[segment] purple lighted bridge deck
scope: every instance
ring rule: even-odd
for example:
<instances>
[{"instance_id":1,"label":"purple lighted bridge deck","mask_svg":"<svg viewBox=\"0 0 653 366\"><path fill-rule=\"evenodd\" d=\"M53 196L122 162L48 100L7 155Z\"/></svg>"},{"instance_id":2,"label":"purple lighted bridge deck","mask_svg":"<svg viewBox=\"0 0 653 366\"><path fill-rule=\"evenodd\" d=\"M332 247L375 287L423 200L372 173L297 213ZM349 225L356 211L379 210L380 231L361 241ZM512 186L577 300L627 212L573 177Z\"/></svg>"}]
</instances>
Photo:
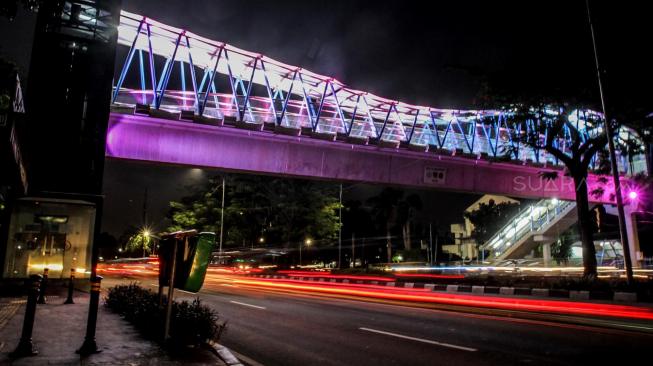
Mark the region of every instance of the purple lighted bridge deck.
<instances>
[{"instance_id":1,"label":"purple lighted bridge deck","mask_svg":"<svg viewBox=\"0 0 653 366\"><path fill-rule=\"evenodd\" d=\"M574 186L572 181L561 173L555 181L547 181L541 177L541 173L555 170L543 168L484 160L388 148L371 145L365 146L342 142L325 141L309 137L295 137L276 134L265 131L250 131L227 126L221 127L135 115L112 113L108 129L106 156L113 158L213 168L231 171L303 178L358 182L476 193L488 193L527 198L541 198L554 197L570 200L574 198ZM596 183L596 177L590 176L590 190ZM608 202L607 197L611 187L607 187L603 202Z\"/></svg>"}]
</instances>

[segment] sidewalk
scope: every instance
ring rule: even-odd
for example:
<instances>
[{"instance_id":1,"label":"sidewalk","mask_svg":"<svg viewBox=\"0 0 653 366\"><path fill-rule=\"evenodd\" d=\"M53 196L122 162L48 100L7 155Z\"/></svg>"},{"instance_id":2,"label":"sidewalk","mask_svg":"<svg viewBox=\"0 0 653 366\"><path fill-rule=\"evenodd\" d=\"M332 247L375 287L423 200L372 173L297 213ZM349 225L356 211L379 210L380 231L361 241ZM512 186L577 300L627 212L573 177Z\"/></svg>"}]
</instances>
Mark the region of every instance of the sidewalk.
<instances>
[{"instance_id":1,"label":"sidewalk","mask_svg":"<svg viewBox=\"0 0 653 366\"><path fill-rule=\"evenodd\" d=\"M131 365L225 365L215 356L205 349L198 350L192 354L173 358L165 353L156 343L143 339L133 327L119 316L111 312L101 303L98 314L96 341L102 352L82 358L74 352L83 343L88 312L88 293L76 292L74 305L63 305L64 297L48 297L48 304L37 306L33 335L34 345L39 354L35 356L12 360L7 355L15 349L20 338L25 308L23 299L0 298L0 365Z\"/></svg>"}]
</instances>

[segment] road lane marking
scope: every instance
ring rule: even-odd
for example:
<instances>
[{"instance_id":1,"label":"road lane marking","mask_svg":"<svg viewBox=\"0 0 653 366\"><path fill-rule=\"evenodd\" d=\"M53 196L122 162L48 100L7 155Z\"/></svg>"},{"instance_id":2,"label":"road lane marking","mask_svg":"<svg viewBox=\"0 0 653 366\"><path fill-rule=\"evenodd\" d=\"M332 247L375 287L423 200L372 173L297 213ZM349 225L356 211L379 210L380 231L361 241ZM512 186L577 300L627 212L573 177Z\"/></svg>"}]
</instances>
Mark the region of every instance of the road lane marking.
<instances>
[{"instance_id":1,"label":"road lane marking","mask_svg":"<svg viewBox=\"0 0 653 366\"><path fill-rule=\"evenodd\" d=\"M231 300L233 301L229 301L232 303L244 306L255 308L263 310L267 309L265 307L249 304L241 302L235 301Z\"/></svg>"},{"instance_id":2,"label":"road lane marking","mask_svg":"<svg viewBox=\"0 0 653 366\"><path fill-rule=\"evenodd\" d=\"M461 350L471 352L476 352L478 349L473 348L455 345L447 343L438 342L436 341L419 338L398 334L379 330L362 327L358 328L364 331L376 333L395 337L405 339L416 341L424 343L430 344Z\"/></svg>"}]
</instances>

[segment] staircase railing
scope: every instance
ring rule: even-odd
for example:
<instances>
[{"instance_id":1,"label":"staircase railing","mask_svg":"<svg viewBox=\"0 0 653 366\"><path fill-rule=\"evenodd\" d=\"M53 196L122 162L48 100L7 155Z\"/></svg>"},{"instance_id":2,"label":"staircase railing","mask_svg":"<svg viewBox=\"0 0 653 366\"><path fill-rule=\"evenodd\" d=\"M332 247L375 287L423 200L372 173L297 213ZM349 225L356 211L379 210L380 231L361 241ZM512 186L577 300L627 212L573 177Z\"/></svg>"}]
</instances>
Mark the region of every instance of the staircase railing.
<instances>
[{"instance_id":1,"label":"staircase railing","mask_svg":"<svg viewBox=\"0 0 653 366\"><path fill-rule=\"evenodd\" d=\"M568 208L575 206L575 202L559 200L554 198L542 200L521 211L514 217L492 237L488 241L482 248L490 251L489 258L496 258L500 256L527 236L535 233L553 221L557 220L561 214L566 213Z\"/></svg>"}]
</instances>

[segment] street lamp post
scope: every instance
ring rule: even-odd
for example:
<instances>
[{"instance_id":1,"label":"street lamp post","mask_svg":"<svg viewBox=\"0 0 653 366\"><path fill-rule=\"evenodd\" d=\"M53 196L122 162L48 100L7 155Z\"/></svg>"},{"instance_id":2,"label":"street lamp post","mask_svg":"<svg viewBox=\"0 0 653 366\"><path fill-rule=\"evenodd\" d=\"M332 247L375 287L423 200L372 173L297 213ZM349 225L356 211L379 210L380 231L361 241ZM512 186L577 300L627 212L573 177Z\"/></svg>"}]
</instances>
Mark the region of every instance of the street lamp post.
<instances>
[{"instance_id":1,"label":"street lamp post","mask_svg":"<svg viewBox=\"0 0 653 366\"><path fill-rule=\"evenodd\" d=\"M312 242L310 238L307 238L302 244L300 241L299 250L299 266L303 265L302 264L302 247L303 245L310 246Z\"/></svg>"},{"instance_id":2,"label":"street lamp post","mask_svg":"<svg viewBox=\"0 0 653 366\"><path fill-rule=\"evenodd\" d=\"M618 218L619 230L622 247L624 254L624 263L627 281L628 285L633 282L633 273L630 249L627 233L621 186L616 158L613 136L612 126L608 117L604 95L598 54L593 24L592 23L589 0L586 0L586 6L588 19L592 41L593 50L600 96L602 108L604 116L606 133L608 141L608 147L616 199L618 214Z\"/></svg>"},{"instance_id":3,"label":"street lamp post","mask_svg":"<svg viewBox=\"0 0 653 366\"><path fill-rule=\"evenodd\" d=\"M222 191L221 212L220 228L219 245L219 261L221 264L222 260L222 253L223 239L224 217L225 192L226 185L226 181L224 176L223 175L222 184Z\"/></svg>"},{"instance_id":4,"label":"street lamp post","mask_svg":"<svg viewBox=\"0 0 653 366\"><path fill-rule=\"evenodd\" d=\"M146 255L146 249L149 243L150 235L150 233L148 229L144 229L142 233L144 239L143 240L143 256L145 259Z\"/></svg>"},{"instance_id":5,"label":"street lamp post","mask_svg":"<svg viewBox=\"0 0 653 366\"><path fill-rule=\"evenodd\" d=\"M338 234L338 269L342 268L341 267L341 256L342 234L342 194L343 192L342 183L340 183L339 188L339 207L338 205L339 210L338 221L339 219Z\"/></svg>"}]
</instances>

